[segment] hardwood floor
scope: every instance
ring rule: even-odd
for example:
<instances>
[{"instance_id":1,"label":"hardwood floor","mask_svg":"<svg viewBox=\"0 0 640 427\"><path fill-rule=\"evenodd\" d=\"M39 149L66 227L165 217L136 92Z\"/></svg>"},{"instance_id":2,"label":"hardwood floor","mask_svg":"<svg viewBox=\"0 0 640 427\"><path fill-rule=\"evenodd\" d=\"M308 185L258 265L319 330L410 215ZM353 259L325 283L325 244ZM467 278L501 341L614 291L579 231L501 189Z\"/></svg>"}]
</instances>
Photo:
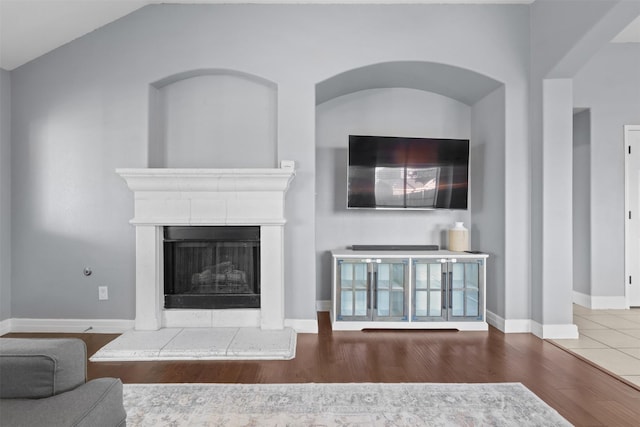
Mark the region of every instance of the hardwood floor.
<instances>
[{"instance_id":1,"label":"hardwood floor","mask_svg":"<svg viewBox=\"0 0 640 427\"><path fill-rule=\"evenodd\" d=\"M492 328L487 332L423 331L394 331L332 332L327 312L319 314L319 334L298 334L297 357L290 361L112 362L88 363L88 378L108 376L121 378L124 383L202 382L233 383L357 382L441 382L445 383L506 382L521 382L576 426L638 426L640 418L640 390L610 375L554 345L529 334L504 334ZM72 336L82 338L86 343L90 355L117 336L113 334L7 334L12 337L27 336L31 337Z\"/></svg>"}]
</instances>

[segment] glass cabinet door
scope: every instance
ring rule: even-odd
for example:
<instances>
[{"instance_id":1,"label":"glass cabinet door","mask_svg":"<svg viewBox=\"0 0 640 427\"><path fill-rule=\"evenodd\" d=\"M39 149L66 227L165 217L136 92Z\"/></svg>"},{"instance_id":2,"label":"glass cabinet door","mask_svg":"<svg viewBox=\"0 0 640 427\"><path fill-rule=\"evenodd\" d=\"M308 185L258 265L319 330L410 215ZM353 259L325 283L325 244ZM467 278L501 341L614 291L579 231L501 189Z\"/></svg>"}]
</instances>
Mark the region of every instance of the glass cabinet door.
<instances>
[{"instance_id":1,"label":"glass cabinet door","mask_svg":"<svg viewBox=\"0 0 640 427\"><path fill-rule=\"evenodd\" d=\"M485 262L483 258L424 257L408 258L339 258L334 261L335 271L336 320L345 321L406 321L431 322L456 321L484 321L484 276Z\"/></svg>"},{"instance_id":2,"label":"glass cabinet door","mask_svg":"<svg viewBox=\"0 0 640 427\"><path fill-rule=\"evenodd\" d=\"M390 260L380 259L372 264L374 273L373 316L374 320L407 320L407 313L408 267L408 260Z\"/></svg>"},{"instance_id":3,"label":"glass cabinet door","mask_svg":"<svg viewBox=\"0 0 640 427\"><path fill-rule=\"evenodd\" d=\"M483 268L483 260L474 260L468 261L464 260L449 264L450 268L449 311L449 320L482 320L481 310L480 287L481 268Z\"/></svg>"},{"instance_id":4,"label":"glass cabinet door","mask_svg":"<svg viewBox=\"0 0 640 427\"><path fill-rule=\"evenodd\" d=\"M438 321L446 320L446 283L445 276L446 264L442 263L438 260L414 260L413 266L414 272L413 315L413 320Z\"/></svg>"},{"instance_id":5,"label":"glass cabinet door","mask_svg":"<svg viewBox=\"0 0 640 427\"><path fill-rule=\"evenodd\" d=\"M341 320L370 320L370 296L369 294L370 284L369 263L357 260L338 260L338 290L340 297L338 303L338 318Z\"/></svg>"}]
</instances>

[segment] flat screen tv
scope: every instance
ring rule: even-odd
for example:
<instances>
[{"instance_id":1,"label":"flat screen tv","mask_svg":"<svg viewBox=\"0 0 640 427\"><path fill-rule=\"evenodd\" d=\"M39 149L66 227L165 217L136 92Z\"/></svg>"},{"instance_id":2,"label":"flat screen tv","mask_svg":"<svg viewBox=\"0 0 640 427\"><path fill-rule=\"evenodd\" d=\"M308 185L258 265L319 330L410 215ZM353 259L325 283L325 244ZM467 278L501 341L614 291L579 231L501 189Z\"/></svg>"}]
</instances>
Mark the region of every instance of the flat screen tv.
<instances>
[{"instance_id":1,"label":"flat screen tv","mask_svg":"<svg viewBox=\"0 0 640 427\"><path fill-rule=\"evenodd\" d=\"M444 139L350 135L348 150L348 175L347 208L355 209L467 209L468 202L469 140L461 139Z\"/></svg>"}]
</instances>

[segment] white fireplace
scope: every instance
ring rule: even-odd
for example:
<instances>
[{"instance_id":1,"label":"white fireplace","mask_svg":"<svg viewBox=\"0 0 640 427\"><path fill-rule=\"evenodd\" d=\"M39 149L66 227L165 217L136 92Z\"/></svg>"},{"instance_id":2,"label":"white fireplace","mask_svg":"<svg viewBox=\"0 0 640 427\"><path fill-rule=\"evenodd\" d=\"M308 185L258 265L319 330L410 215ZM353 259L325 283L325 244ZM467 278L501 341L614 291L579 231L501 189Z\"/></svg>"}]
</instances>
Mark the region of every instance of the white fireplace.
<instances>
[{"instance_id":1,"label":"white fireplace","mask_svg":"<svg viewBox=\"0 0 640 427\"><path fill-rule=\"evenodd\" d=\"M135 330L157 330L163 327L260 327L264 329L282 329L284 325L284 256L285 194L295 174L294 161L281 161L281 168L265 169L167 169L163 168L123 169L116 170L134 193L134 218L130 221L136 228L136 301ZM196 309L164 309L163 226L221 226L226 225L260 226L260 309L228 309L218 310Z\"/></svg>"}]
</instances>

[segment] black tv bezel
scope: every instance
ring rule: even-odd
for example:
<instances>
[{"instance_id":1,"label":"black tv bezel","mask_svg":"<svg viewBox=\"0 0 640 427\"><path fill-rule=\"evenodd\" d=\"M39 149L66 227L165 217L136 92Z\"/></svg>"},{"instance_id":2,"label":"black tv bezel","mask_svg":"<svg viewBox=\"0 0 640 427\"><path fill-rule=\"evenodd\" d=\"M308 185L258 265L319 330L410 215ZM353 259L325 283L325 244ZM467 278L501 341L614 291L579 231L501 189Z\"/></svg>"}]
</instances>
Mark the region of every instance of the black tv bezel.
<instances>
[{"instance_id":1,"label":"black tv bezel","mask_svg":"<svg viewBox=\"0 0 640 427\"><path fill-rule=\"evenodd\" d=\"M396 211L433 211L438 210L461 211L465 211L469 210L469 192L471 184L470 179L470 139L464 138L442 138L420 137L387 136L377 135L349 135L347 154L346 204L347 210L373 210ZM349 170L351 166L350 160L351 150L351 137L362 138L368 138L386 140L423 140L444 142L448 141L465 142L467 147L466 167L467 177L466 181L467 183L466 189L465 208L457 207L405 207L367 206L349 206L350 195L349 190Z\"/></svg>"}]
</instances>

